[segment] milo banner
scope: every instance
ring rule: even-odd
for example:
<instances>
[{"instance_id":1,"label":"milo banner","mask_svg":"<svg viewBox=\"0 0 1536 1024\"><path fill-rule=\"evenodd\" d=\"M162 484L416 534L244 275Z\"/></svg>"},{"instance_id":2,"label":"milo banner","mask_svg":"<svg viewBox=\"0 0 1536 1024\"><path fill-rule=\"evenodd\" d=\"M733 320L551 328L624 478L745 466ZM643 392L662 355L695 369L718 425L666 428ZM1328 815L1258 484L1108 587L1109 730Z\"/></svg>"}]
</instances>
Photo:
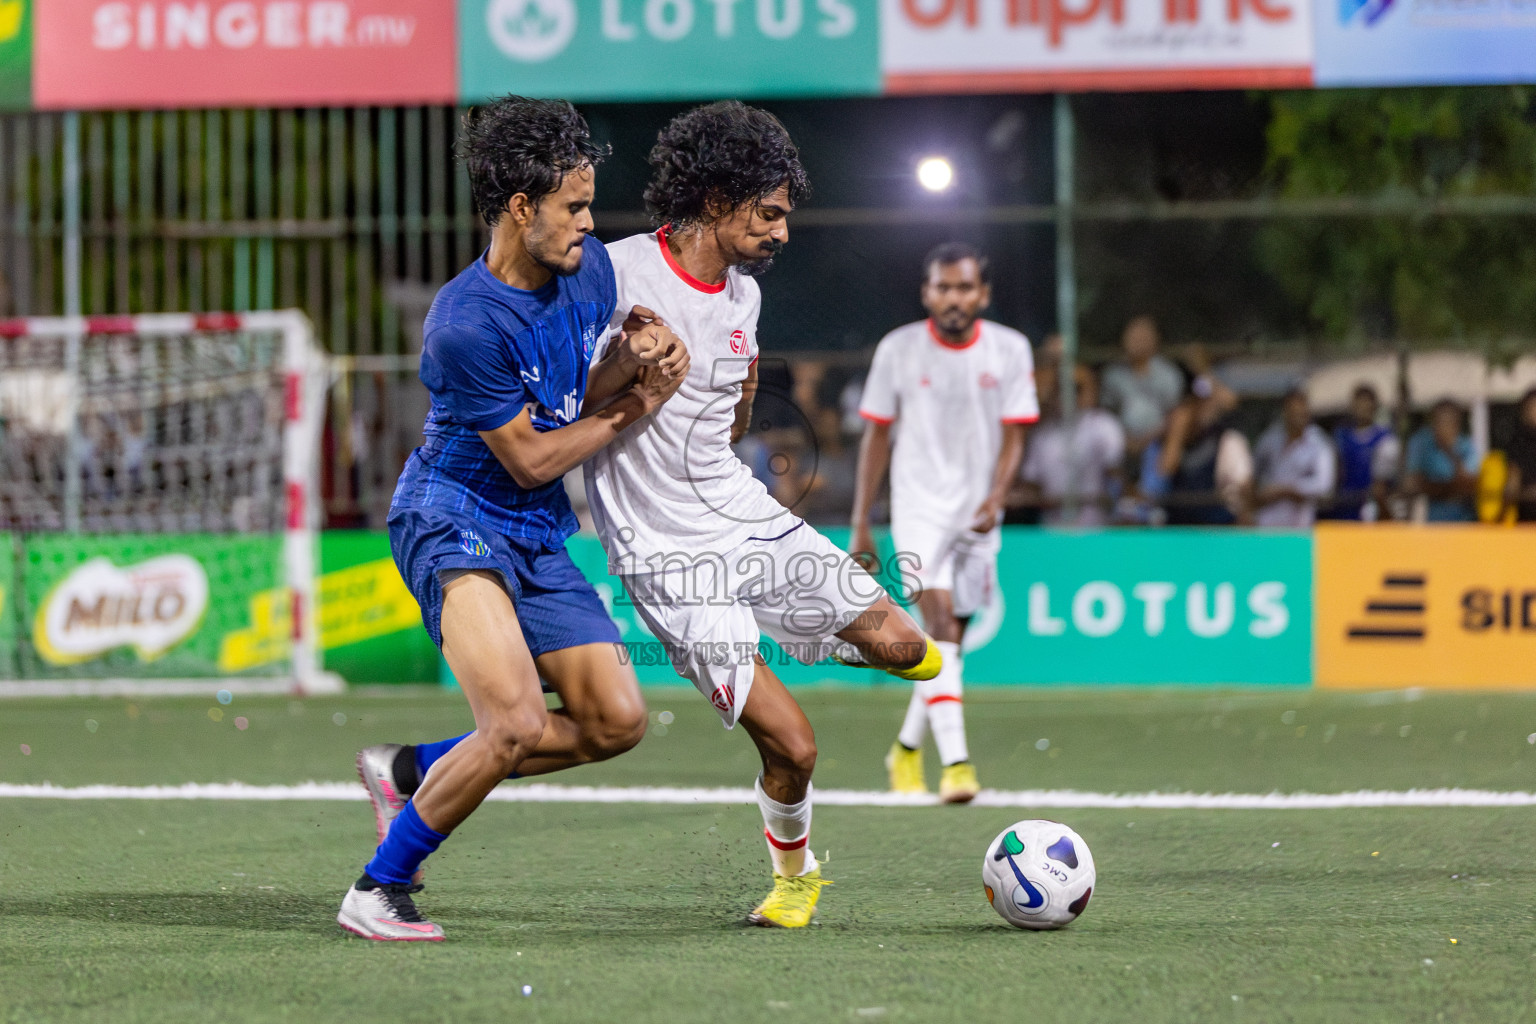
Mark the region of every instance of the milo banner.
<instances>
[{"instance_id":1,"label":"milo banner","mask_svg":"<svg viewBox=\"0 0 1536 1024\"><path fill-rule=\"evenodd\" d=\"M13 564L14 537L0 533L0 677L19 674L24 678L197 678L283 675L287 670L291 620L281 566L281 537L228 535L94 536L30 535L20 540L20 573ZM323 535L320 577L317 584L321 644L327 667L353 682L425 682L437 679L437 651L421 626L418 608L395 569L385 534L340 531Z\"/></svg>"},{"instance_id":2,"label":"milo banner","mask_svg":"<svg viewBox=\"0 0 1536 1024\"><path fill-rule=\"evenodd\" d=\"M283 632L276 624L288 617L280 576L280 538L269 536L155 535L81 536L39 534L25 537L17 619L24 640L19 646L21 673L26 678L162 678L278 674L284 669L285 648L261 641ZM253 658L239 652L276 646L278 656Z\"/></svg>"}]
</instances>

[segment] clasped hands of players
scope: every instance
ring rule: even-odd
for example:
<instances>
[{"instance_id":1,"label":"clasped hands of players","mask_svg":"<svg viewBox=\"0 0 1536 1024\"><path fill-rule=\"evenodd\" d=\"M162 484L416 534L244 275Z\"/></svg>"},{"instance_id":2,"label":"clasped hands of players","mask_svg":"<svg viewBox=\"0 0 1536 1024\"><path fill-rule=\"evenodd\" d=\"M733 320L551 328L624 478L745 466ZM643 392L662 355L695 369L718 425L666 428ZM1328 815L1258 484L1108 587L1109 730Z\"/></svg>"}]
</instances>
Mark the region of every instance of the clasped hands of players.
<instances>
[{"instance_id":1,"label":"clasped hands of players","mask_svg":"<svg viewBox=\"0 0 1536 1024\"><path fill-rule=\"evenodd\" d=\"M635 373L634 393L645 402L648 412L653 411L673 395L686 377L691 363L691 357L684 343L657 314L645 307L636 305L630 310L621 328L621 344L619 355L621 365Z\"/></svg>"}]
</instances>

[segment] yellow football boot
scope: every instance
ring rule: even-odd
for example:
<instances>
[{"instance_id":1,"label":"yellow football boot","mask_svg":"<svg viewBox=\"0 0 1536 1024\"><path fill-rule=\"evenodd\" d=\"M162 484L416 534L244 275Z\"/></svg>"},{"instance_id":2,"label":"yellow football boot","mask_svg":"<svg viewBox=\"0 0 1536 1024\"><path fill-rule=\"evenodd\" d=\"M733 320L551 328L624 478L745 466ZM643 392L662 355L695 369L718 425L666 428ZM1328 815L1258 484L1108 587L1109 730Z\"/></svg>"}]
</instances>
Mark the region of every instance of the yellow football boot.
<instances>
[{"instance_id":1,"label":"yellow football boot","mask_svg":"<svg viewBox=\"0 0 1536 1024\"><path fill-rule=\"evenodd\" d=\"M897 793L924 794L928 792L925 782L923 767L923 754L921 750L909 750L898 741L893 744L885 758L885 764L888 770L891 791Z\"/></svg>"},{"instance_id":2,"label":"yellow football boot","mask_svg":"<svg viewBox=\"0 0 1536 1024\"><path fill-rule=\"evenodd\" d=\"M808 925L815 914L821 888L832 883L822 878L819 867L804 875L793 877L774 874L774 888L757 908L747 917L749 923L765 927L799 928Z\"/></svg>"},{"instance_id":3,"label":"yellow football boot","mask_svg":"<svg viewBox=\"0 0 1536 1024\"><path fill-rule=\"evenodd\" d=\"M916 665L906 669L886 668L885 672L902 679L912 681L923 681L932 679L938 675L942 667L943 657L932 638L925 635L926 649L923 659Z\"/></svg>"},{"instance_id":4,"label":"yellow football boot","mask_svg":"<svg viewBox=\"0 0 1536 1024\"><path fill-rule=\"evenodd\" d=\"M943 803L959 804L968 803L980 792L979 782L973 765L967 761L948 766L943 769L940 785L940 798Z\"/></svg>"}]
</instances>

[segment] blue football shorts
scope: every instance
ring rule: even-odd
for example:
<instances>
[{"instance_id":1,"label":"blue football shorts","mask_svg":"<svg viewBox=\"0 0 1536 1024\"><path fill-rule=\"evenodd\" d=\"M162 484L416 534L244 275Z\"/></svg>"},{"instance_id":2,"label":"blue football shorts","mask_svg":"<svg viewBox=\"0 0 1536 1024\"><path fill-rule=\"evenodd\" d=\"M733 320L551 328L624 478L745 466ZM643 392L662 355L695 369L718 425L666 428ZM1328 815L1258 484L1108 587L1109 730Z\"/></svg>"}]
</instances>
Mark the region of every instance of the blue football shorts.
<instances>
[{"instance_id":1,"label":"blue football shorts","mask_svg":"<svg viewBox=\"0 0 1536 1024\"><path fill-rule=\"evenodd\" d=\"M534 657L553 651L594 643L619 643L620 635L602 600L562 547L553 550L536 540L505 536L487 528L468 516L435 509L395 509L387 519L392 551L398 570L420 606L423 621L432 640L441 648L442 574L468 570L485 570L498 574L513 603L526 644Z\"/></svg>"}]
</instances>

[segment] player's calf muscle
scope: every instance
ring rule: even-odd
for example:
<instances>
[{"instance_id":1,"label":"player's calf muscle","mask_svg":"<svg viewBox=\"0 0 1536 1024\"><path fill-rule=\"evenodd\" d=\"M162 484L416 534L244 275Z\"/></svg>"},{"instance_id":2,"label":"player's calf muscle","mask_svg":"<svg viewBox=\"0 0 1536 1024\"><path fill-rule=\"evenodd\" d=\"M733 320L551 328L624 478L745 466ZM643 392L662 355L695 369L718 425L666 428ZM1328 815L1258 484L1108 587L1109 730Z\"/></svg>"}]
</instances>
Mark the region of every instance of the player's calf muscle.
<instances>
[{"instance_id":1,"label":"player's calf muscle","mask_svg":"<svg viewBox=\"0 0 1536 1024\"><path fill-rule=\"evenodd\" d=\"M892 603L888 597L883 597L836 635L859 647L868 662L877 667L909 668L919 663L927 651L927 638L911 617Z\"/></svg>"}]
</instances>

